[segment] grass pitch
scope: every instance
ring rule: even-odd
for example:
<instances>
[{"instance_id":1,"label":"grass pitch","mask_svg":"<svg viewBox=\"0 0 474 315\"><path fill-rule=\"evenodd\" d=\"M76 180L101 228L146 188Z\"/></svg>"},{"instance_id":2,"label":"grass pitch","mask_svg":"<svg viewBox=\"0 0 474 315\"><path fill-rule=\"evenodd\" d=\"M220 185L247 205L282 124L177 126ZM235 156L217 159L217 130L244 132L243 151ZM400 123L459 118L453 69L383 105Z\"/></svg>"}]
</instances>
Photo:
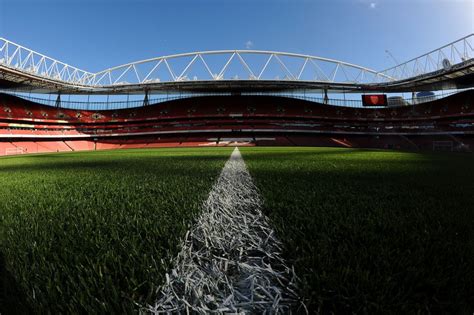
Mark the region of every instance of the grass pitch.
<instances>
[{"instance_id":1,"label":"grass pitch","mask_svg":"<svg viewBox=\"0 0 474 315\"><path fill-rule=\"evenodd\" d=\"M263 195L265 212L270 218L280 238L286 246L286 256L302 280L301 292L307 299L311 310L326 313L441 313L472 314L474 307L474 161L473 155L431 154L325 148L243 148L241 151L257 186Z\"/></svg>"},{"instance_id":2,"label":"grass pitch","mask_svg":"<svg viewBox=\"0 0 474 315\"><path fill-rule=\"evenodd\" d=\"M242 155L264 199L264 208L285 247L285 256L301 279L300 288L311 311L350 313L472 313L474 292L474 158L470 155L445 155L324 148L241 148ZM170 268L170 260L177 254L180 241L197 217L202 204L233 149L196 148L110 151L22 156L0 158L0 305L2 314L36 312L49 313L129 313L138 310L133 302L154 303L156 286L163 282L164 275Z\"/></svg>"},{"instance_id":3,"label":"grass pitch","mask_svg":"<svg viewBox=\"0 0 474 315\"><path fill-rule=\"evenodd\" d=\"M0 158L0 241L2 288L4 313L116 313L129 313L137 309L133 302L154 303L156 286L161 283L170 266L170 261L179 251L178 245L200 210L203 202L233 149L175 149L104 151Z\"/></svg>"}]
</instances>

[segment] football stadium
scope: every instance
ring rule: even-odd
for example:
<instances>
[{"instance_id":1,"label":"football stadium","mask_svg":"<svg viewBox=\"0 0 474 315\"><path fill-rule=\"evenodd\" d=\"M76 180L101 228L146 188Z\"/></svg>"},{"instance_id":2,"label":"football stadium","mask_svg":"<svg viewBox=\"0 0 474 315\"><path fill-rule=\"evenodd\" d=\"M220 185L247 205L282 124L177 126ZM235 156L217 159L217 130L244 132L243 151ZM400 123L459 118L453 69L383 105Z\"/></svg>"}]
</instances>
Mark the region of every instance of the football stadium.
<instances>
[{"instance_id":1,"label":"football stadium","mask_svg":"<svg viewBox=\"0 0 474 315\"><path fill-rule=\"evenodd\" d=\"M471 314L474 310L474 34L467 35L378 70L346 61L296 52L252 49L208 50L168 54L114 66L104 59L98 72L80 69L12 38L0 38L0 314L120 314L124 313L185 314L257 314L436 313Z\"/></svg>"}]
</instances>

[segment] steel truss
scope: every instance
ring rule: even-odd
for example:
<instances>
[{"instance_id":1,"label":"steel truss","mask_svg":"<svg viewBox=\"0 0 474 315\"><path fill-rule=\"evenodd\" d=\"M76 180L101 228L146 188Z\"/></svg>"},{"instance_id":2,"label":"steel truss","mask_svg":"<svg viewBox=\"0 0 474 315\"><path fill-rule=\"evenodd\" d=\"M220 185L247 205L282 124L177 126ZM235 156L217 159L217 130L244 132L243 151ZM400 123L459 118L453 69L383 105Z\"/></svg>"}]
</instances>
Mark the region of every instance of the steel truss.
<instances>
[{"instance_id":1,"label":"steel truss","mask_svg":"<svg viewBox=\"0 0 474 315\"><path fill-rule=\"evenodd\" d=\"M440 70L446 70L455 65L470 61L474 55L474 33L423 55L391 68L381 71L376 71L360 66L337 60L307 55L270 51L246 50L230 50L206 51L171 55L134 62L107 69L96 73L85 71L41 54L0 37L0 66L22 73L68 85L91 88L135 86L139 85L144 87L164 83L191 81L209 81L230 80L259 81L314 82L332 84L379 84L395 82ZM209 58L220 58L219 66L209 62ZM201 67L201 71L193 74L193 69ZM257 58L261 61L256 63Z\"/></svg>"},{"instance_id":2,"label":"steel truss","mask_svg":"<svg viewBox=\"0 0 474 315\"><path fill-rule=\"evenodd\" d=\"M18 70L41 77L67 83L84 84L88 84L90 78L93 74L49 57L25 47L12 42L4 38L0 38L0 65Z\"/></svg>"},{"instance_id":3,"label":"steel truss","mask_svg":"<svg viewBox=\"0 0 474 315\"><path fill-rule=\"evenodd\" d=\"M364 67L332 59L307 55L270 51L246 50L227 50L195 52L165 56L135 62L111 68L95 73L85 71L41 54L0 37L0 65L48 79L84 86L97 87L157 83L190 81L247 80L263 80L312 81L332 83L350 83L359 84L375 82L386 82L394 80L389 76ZM221 58L222 65L216 71L210 70L217 66L211 64L207 59L214 56ZM259 55L262 62L259 66L247 61ZM192 76L192 67L200 67L204 70L198 75ZM230 66L234 62L240 68L234 69L235 73L231 73ZM269 70L272 63L277 65L277 72ZM174 63L182 65L180 70ZM238 76L244 72L244 76Z\"/></svg>"},{"instance_id":4,"label":"steel truss","mask_svg":"<svg viewBox=\"0 0 474 315\"><path fill-rule=\"evenodd\" d=\"M440 70L450 70L455 65L466 62L473 58L474 58L474 34L470 34L456 41L454 41L439 48L405 62L393 67L380 71L380 73L396 79L397 80L402 80L412 78Z\"/></svg>"},{"instance_id":5,"label":"steel truss","mask_svg":"<svg viewBox=\"0 0 474 315\"><path fill-rule=\"evenodd\" d=\"M166 72L167 82L178 82L194 80L204 81L233 80L271 80L302 81L312 81L334 83L358 83L383 82L393 80L388 76L364 67L336 60L306 55L269 51L245 50L221 50L214 51L197 52L160 57L136 62L108 69L94 74L92 81L94 85L141 84L157 82L163 82L158 75L159 68L164 67ZM222 57L223 61L221 67L216 71L210 70L213 68L206 59L212 56ZM205 70L201 77L195 76L190 79L190 69L200 66ZM182 66L182 71L177 71L171 64L177 59L187 59ZM247 61L256 56L264 57L259 67L251 64ZM132 72L134 81L130 82L119 82L123 77ZM229 66L233 62L237 63L238 67L235 73L229 72ZM269 72L269 66L272 62L276 63L278 72ZM140 67L148 65L146 72L139 71ZM297 69L290 69L289 63L294 65L298 64ZM245 77L240 76L236 73L243 73ZM313 76L308 78L308 74Z\"/></svg>"}]
</instances>

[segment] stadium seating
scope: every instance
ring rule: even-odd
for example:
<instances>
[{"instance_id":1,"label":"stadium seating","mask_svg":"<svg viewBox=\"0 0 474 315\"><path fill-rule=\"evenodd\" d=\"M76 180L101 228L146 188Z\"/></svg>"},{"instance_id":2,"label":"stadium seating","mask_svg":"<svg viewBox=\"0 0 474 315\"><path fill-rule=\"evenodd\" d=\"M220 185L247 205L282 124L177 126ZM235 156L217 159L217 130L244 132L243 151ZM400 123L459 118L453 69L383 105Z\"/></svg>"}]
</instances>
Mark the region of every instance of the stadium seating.
<instances>
[{"instance_id":1,"label":"stadium seating","mask_svg":"<svg viewBox=\"0 0 474 315\"><path fill-rule=\"evenodd\" d=\"M471 150L474 131L474 90L468 90L448 97L427 103L411 106L378 109L331 106L292 98L271 96L204 96L180 99L139 108L103 111L76 110L46 106L5 94L0 95L0 154L13 153L16 146L21 148L18 152L34 153L171 146L223 145L230 142L219 142L220 138L251 138L250 142L240 141L241 146L247 143L255 145L301 145L390 148L411 150L418 149L433 150L433 142L452 141L454 149Z\"/></svg>"},{"instance_id":2,"label":"stadium seating","mask_svg":"<svg viewBox=\"0 0 474 315\"><path fill-rule=\"evenodd\" d=\"M0 155L8 155L13 153L16 149L17 147L11 143L9 142L0 142ZM11 151L12 153L10 153Z\"/></svg>"},{"instance_id":3,"label":"stadium seating","mask_svg":"<svg viewBox=\"0 0 474 315\"><path fill-rule=\"evenodd\" d=\"M75 140L73 141L64 141L65 144L74 151L92 150L96 150L94 141Z\"/></svg>"}]
</instances>

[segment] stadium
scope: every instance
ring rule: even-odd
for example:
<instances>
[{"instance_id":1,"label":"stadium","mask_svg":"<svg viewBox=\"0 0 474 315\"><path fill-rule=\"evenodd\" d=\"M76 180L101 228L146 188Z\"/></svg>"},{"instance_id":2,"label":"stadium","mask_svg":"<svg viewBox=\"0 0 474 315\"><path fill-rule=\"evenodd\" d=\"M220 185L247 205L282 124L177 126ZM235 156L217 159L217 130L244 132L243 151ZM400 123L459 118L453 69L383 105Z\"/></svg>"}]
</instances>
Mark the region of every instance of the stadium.
<instances>
[{"instance_id":1,"label":"stadium","mask_svg":"<svg viewBox=\"0 0 474 315\"><path fill-rule=\"evenodd\" d=\"M4 39L0 41L3 57L1 87L7 92L2 95L2 154L50 152L124 148L194 146L215 146L233 143L262 146L326 146L368 148L392 148L408 150L428 150L471 151L473 128L472 88L474 67L471 59L473 34L389 69L377 71L335 60L297 54L259 51L211 51L160 57L115 67L93 74L71 66ZM96 94L133 94L135 100L96 103L89 100ZM213 73L205 60L209 57L224 57L222 68ZM64 100L64 94L88 94L87 102L69 102ZM354 100L343 100L342 93L362 94L369 104ZM407 100L400 96L386 96L399 92L409 93L412 97ZM30 93L46 93L48 98L33 98ZM195 74L200 65L208 70L199 77ZM280 68L276 73L270 71L272 62ZM264 62L258 67L255 57ZM436 89L450 92L435 94ZM328 99L328 93L335 95L335 99ZM150 95L160 96L155 102Z\"/></svg>"},{"instance_id":2,"label":"stadium","mask_svg":"<svg viewBox=\"0 0 474 315\"><path fill-rule=\"evenodd\" d=\"M341 60L298 53L251 49L211 50L164 55L115 66L94 72L87 71L5 38L0 38L0 291L0 314L72 313L209 314L444 313L471 314L474 309L473 161L474 139L474 34L470 34L396 65L379 70Z\"/></svg>"}]
</instances>

